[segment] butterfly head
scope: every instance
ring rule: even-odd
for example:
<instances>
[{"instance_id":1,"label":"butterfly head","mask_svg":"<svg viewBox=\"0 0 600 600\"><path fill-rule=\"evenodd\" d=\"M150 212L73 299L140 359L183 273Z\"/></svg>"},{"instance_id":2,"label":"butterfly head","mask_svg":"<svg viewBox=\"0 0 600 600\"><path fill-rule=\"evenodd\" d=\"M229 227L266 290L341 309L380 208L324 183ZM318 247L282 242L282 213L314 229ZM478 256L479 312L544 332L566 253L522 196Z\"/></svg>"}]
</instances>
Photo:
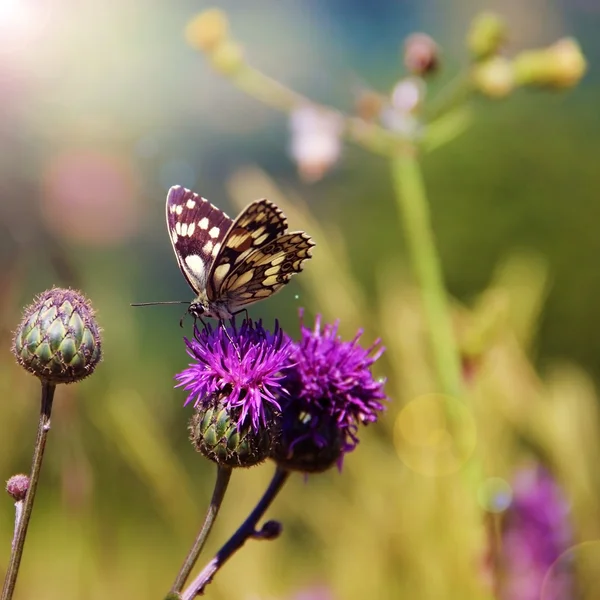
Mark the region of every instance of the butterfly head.
<instances>
[{"instance_id":1,"label":"butterfly head","mask_svg":"<svg viewBox=\"0 0 600 600\"><path fill-rule=\"evenodd\" d=\"M191 314L194 319L200 319L204 317L217 319L221 321L232 318L233 314L228 310L226 304L222 302L210 302L205 298L199 297L190 303L187 313Z\"/></svg>"},{"instance_id":2,"label":"butterfly head","mask_svg":"<svg viewBox=\"0 0 600 600\"><path fill-rule=\"evenodd\" d=\"M198 319L205 315L206 310L202 303L195 301L189 304L188 312L194 319Z\"/></svg>"}]
</instances>

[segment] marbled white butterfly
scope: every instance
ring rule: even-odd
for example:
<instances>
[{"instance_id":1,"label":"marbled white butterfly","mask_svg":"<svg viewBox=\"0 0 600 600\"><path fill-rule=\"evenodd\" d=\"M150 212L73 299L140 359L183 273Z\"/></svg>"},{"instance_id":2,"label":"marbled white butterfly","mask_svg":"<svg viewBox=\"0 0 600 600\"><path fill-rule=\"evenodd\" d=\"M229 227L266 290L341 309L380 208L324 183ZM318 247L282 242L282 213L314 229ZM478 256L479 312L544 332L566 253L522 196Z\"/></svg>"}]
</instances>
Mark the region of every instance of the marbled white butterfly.
<instances>
[{"instance_id":1,"label":"marbled white butterfly","mask_svg":"<svg viewBox=\"0 0 600 600\"><path fill-rule=\"evenodd\" d=\"M311 249L314 245L310 237L302 231L287 232L287 221L281 210L273 203L265 199L258 200L248 205L234 221L222 211L197 194L180 186L173 186L168 193L166 203L166 215L168 231L180 269L197 296L188 309L194 317L206 316L221 319L229 318L249 305L274 294L286 284L294 274L301 271L306 260L311 257Z\"/></svg>"}]
</instances>

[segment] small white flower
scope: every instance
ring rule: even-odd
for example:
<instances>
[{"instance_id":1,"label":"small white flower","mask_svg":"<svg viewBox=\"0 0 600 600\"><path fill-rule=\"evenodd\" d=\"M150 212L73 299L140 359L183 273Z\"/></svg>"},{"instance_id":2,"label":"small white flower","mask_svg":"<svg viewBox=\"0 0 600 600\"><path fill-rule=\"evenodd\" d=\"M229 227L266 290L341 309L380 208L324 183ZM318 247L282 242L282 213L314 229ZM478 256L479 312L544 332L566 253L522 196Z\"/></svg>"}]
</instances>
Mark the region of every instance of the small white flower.
<instances>
[{"instance_id":1,"label":"small white flower","mask_svg":"<svg viewBox=\"0 0 600 600\"><path fill-rule=\"evenodd\" d=\"M293 111L290 118L291 141L290 146L290 155L297 165L300 176L307 181L312 182L319 180L339 159L342 147L341 136L344 125L342 116L337 112L311 105L305 105Z\"/></svg>"},{"instance_id":2,"label":"small white flower","mask_svg":"<svg viewBox=\"0 0 600 600\"><path fill-rule=\"evenodd\" d=\"M381 122L387 129L407 137L414 137L420 132L420 121L415 115L418 110L422 105L425 94L425 86L422 80L415 78L407 78L400 81L394 88L390 96L390 101L387 107L382 110L381 117Z\"/></svg>"}]
</instances>

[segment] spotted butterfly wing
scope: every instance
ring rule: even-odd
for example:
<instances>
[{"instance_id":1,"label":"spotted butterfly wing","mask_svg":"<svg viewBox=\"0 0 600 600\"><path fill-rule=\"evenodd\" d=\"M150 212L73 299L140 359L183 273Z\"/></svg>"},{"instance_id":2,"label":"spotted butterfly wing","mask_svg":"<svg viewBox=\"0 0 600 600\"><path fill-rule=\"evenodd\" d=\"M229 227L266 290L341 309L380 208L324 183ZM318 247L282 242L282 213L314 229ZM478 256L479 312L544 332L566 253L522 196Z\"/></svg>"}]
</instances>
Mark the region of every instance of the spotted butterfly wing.
<instances>
[{"instance_id":1,"label":"spotted butterfly wing","mask_svg":"<svg viewBox=\"0 0 600 600\"><path fill-rule=\"evenodd\" d=\"M197 297L190 305L190 312L196 316L206 315L221 319L231 317L234 313L259 300L270 296L287 283L293 274L301 271L304 261L309 258L313 243L308 235L303 232L287 233L287 221L281 210L274 204L265 199L256 201L247 206L234 221L219 209L197 194L179 186L169 189L166 208L169 233L180 268Z\"/></svg>"},{"instance_id":2,"label":"spotted butterfly wing","mask_svg":"<svg viewBox=\"0 0 600 600\"><path fill-rule=\"evenodd\" d=\"M223 240L233 221L225 213L197 194L180 186L173 186L168 192L166 204L166 215L168 231L179 266L186 279L197 295L205 295L211 266L219 252Z\"/></svg>"}]
</instances>

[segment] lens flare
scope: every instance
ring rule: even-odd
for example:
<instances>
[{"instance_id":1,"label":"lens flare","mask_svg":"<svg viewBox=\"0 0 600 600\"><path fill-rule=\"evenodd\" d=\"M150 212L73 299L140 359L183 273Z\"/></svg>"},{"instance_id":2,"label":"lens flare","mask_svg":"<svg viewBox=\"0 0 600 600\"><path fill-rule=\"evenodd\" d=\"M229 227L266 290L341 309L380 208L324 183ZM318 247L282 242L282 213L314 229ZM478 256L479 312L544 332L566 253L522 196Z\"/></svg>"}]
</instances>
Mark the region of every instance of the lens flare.
<instances>
[{"instance_id":1,"label":"lens flare","mask_svg":"<svg viewBox=\"0 0 600 600\"><path fill-rule=\"evenodd\" d=\"M473 453L476 443L476 425L473 417L463 403L451 397L439 394L427 394L419 397L409 402L398 415L395 424L395 444L398 455L407 466L416 472L429 476L445 476L456 472L462 468Z\"/></svg>"}]
</instances>

